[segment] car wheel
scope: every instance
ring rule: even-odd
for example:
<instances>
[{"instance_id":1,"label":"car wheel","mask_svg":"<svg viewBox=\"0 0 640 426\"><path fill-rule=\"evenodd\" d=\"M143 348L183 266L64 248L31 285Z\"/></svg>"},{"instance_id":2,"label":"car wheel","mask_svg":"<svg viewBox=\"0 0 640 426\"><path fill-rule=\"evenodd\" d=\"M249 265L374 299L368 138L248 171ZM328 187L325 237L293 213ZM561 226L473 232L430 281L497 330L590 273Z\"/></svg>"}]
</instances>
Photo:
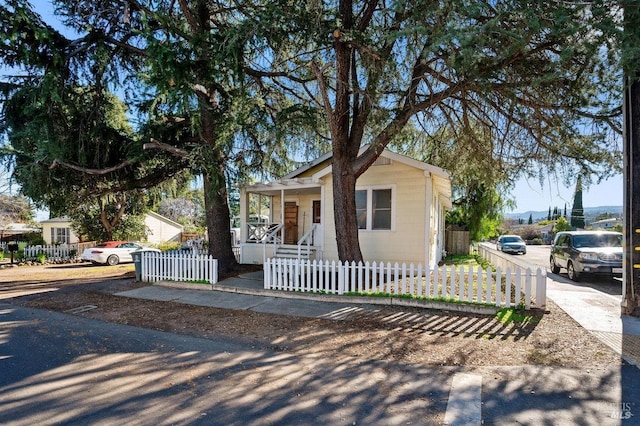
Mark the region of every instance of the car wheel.
<instances>
[{"instance_id":1,"label":"car wheel","mask_svg":"<svg viewBox=\"0 0 640 426\"><path fill-rule=\"evenodd\" d=\"M118 264L119 263L119 259L117 255L110 255L107 260L107 264L111 266L114 266Z\"/></svg>"},{"instance_id":2,"label":"car wheel","mask_svg":"<svg viewBox=\"0 0 640 426\"><path fill-rule=\"evenodd\" d=\"M552 257L550 257L550 268L552 273L557 274L558 274L561 268L555 264L554 258Z\"/></svg>"},{"instance_id":3,"label":"car wheel","mask_svg":"<svg viewBox=\"0 0 640 426\"><path fill-rule=\"evenodd\" d=\"M579 277L579 273L576 271L572 262L568 262L567 266L567 270L568 276L570 279L574 281L578 281Z\"/></svg>"}]
</instances>

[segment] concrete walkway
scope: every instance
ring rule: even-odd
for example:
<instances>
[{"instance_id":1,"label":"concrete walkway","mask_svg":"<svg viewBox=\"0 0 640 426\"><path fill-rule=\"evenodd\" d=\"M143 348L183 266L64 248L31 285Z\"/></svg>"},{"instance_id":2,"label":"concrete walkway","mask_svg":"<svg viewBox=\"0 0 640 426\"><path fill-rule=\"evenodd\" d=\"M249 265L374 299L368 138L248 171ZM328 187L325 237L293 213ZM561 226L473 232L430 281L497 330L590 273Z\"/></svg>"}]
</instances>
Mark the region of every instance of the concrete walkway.
<instances>
[{"instance_id":1,"label":"concrete walkway","mask_svg":"<svg viewBox=\"0 0 640 426\"><path fill-rule=\"evenodd\" d=\"M584 328L623 357L629 363L640 367L640 318L621 315L621 296L610 295L587 286L581 286L553 279L554 274L548 274L547 283L547 296Z\"/></svg>"}]
</instances>

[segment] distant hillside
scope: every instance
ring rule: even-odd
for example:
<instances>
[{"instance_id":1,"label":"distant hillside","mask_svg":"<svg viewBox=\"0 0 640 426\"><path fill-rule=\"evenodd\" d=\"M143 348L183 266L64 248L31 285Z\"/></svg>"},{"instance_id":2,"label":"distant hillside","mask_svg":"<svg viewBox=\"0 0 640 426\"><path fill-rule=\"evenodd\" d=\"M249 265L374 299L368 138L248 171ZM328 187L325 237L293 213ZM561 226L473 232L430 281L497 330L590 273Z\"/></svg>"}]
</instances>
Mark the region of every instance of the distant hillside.
<instances>
[{"instance_id":1,"label":"distant hillside","mask_svg":"<svg viewBox=\"0 0 640 426\"><path fill-rule=\"evenodd\" d=\"M598 214L609 213L618 216L622 215L623 206L601 206L597 207L584 207L585 219L588 222L593 222ZM513 212L504 214L506 218L515 219L523 219L524 221L528 221L530 214L534 222L547 219L548 217L549 209L542 211L528 211L520 213ZM567 208L567 215L570 216L571 212L571 208ZM562 213L564 212L562 208Z\"/></svg>"}]
</instances>

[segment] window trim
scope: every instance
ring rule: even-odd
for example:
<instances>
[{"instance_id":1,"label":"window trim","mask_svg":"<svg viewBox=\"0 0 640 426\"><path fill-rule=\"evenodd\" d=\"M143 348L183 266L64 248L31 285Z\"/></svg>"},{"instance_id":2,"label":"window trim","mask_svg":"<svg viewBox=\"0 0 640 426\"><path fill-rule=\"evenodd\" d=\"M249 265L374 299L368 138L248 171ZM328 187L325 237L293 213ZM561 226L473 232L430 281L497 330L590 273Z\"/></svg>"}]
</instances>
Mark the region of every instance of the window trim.
<instances>
[{"instance_id":1,"label":"window trim","mask_svg":"<svg viewBox=\"0 0 640 426\"><path fill-rule=\"evenodd\" d=\"M356 191L366 191L366 228L359 228L358 230L362 232L395 232L396 228L396 213L397 209L396 196L396 184L388 184L386 185L370 185L356 186ZM376 190L391 190L391 200L390 198L391 206L390 228L386 229L372 229L373 219L373 201L372 192Z\"/></svg>"}]
</instances>

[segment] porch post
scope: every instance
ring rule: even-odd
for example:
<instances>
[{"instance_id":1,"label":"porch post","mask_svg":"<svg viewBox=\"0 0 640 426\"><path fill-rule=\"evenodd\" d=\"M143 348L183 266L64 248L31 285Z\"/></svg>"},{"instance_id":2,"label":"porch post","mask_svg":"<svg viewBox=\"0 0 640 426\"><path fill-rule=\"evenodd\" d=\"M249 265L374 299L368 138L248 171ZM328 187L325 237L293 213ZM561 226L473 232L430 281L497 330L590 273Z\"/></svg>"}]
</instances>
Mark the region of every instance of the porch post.
<instances>
[{"instance_id":1,"label":"porch post","mask_svg":"<svg viewBox=\"0 0 640 426\"><path fill-rule=\"evenodd\" d=\"M240 218L240 243L246 242L248 237L247 232L248 215L249 195L245 187L240 187L240 213L239 211Z\"/></svg>"},{"instance_id":2,"label":"porch post","mask_svg":"<svg viewBox=\"0 0 640 426\"><path fill-rule=\"evenodd\" d=\"M282 224L281 233L281 243L284 244L285 238L285 206L285 191L286 190L282 189L280 191L281 195L280 197L281 201L280 216L280 224Z\"/></svg>"},{"instance_id":3,"label":"porch post","mask_svg":"<svg viewBox=\"0 0 640 426\"><path fill-rule=\"evenodd\" d=\"M432 203L433 199L433 184L430 171L425 171L425 223L424 246L424 253L425 267L431 267L431 241L433 221L432 215L433 209Z\"/></svg>"}]
</instances>

